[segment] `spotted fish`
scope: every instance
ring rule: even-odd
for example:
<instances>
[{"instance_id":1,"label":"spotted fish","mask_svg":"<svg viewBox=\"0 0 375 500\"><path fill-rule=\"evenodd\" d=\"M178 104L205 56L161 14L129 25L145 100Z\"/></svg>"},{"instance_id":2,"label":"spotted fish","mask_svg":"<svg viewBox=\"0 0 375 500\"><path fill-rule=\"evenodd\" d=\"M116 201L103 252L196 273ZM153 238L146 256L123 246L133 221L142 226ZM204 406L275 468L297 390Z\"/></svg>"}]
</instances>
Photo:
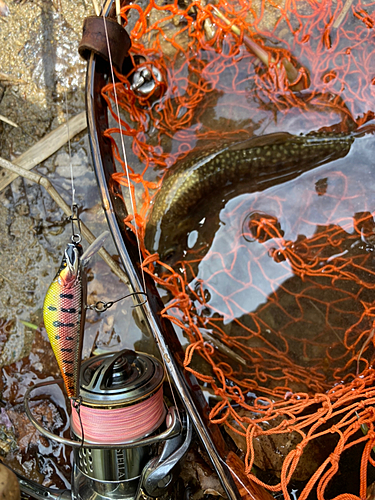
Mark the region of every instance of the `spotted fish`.
<instances>
[{"instance_id":1,"label":"spotted fish","mask_svg":"<svg viewBox=\"0 0 375 500\"><path fill-rule=\"evenodd\" d=\"M45 296L43 311L45 327L62 375L69 398L77 398L79 394L79 379L85 315L86 298L87 292L85 267L92 255L98 251L109 233L105 232L94 241L83 255L81 244L69 243L65 250L61 265Z\"/></svg>"},{"instance_id":2,"label":"spotted fish","mask_svg":"<svg viewBox=\"0 0 375 500\"><path fill-rule=\"evenodd\" d=\"M343 133L320 131L298 136L287 133L274 133L218 147L199 153L192 153L183 161L170 169L164 179L161 189L156 195L146 229L145 242L147 250L158 252L161 260L172 265L180 256L177 251L189 220L195 216L197 204L211 197L222 199L223 191L233 191L241 182L246 188L246 192L261 191L293 179L307 171L336 159L345 157L349 152L356 137L366 134L367 129L364 127L352 133ZM372 127L368 130L372 132Z\"/></svg>"}]
</instances>

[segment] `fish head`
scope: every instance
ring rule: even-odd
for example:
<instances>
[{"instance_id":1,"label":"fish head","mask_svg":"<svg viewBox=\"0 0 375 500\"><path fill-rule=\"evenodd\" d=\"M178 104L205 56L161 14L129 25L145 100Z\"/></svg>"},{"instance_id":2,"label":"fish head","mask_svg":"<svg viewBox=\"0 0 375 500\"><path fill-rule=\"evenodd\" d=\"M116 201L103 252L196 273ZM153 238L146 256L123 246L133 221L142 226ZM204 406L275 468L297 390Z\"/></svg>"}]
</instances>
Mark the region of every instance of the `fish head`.
<instances>
[{"instance_id":1,"label":"fish head","mask_svg":"<svg viewBox=\"0 0 375 500\"><path fill-rule=\"evenodd\" d=\"M159 254L159 260L165 264L172 267L182 258L185 244L184 237L184 230L179 227L183 223L171 225L163 220L160 228L159 227L148 225L146 231L145 246L150 252ZM157 273L162 272L162 267L157 266Z\"/></svg>"},{"instance_id":2,"label":"fish head","mask_svg":"<svg viewBox=\"0 0 375 500\"><path fill-rule=\"evenodd\" d=\"M80 273L80 260L82 252L81 246L73 243L67 245L65 250L64 255L60 269L58 275L58 280L61 285L68 287L73 285L78 277Z\"/></svg>"},{"instance_id":3,"label":"fish head","mask_svg":"<svg viewBox=\"0 0 375 500\"><path fill-rule=\"evenodd\" d=\"M202 219L202 214L190 214L186 217L182 217L179 221L175 220L173 221L163 220L159 228L156 232L154 228L150 228L148 233L146 230L146 248L151 252L159 254L159 260L162 264L156 267L156 273L161 276L166 270L163 264L176 269L181 267L182 263L186 261L190 262L199 260L207 253L215 233L218 228L218 216L216 212L212 216L208 215Z\"/></svg>"}]
</instances>

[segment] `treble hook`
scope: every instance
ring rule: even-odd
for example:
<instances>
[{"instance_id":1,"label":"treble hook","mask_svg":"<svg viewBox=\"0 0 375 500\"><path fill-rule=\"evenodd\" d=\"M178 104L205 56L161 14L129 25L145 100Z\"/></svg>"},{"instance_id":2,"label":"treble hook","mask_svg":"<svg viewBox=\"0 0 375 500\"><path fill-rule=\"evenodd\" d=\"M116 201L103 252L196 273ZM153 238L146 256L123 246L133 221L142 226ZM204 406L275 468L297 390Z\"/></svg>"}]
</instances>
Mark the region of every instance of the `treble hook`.
<instances>
[{"instance_id":1,"label":"treble hook","mask_svg":"<svg viewBox=\"0 0 375 500\"><path fill-rule=\"evenodd\" d=\"M132 306L132 308L140 307L140 306L144 305L147 301L147 294L144 292L135 292L120 298L114 301L105 302L103 301L99 301L95 303L90 305L86 305L86 309L94 310L98 313L100 313L104 312L111 307L116 303L126 298L136 295L143 295L146 297L144 301L142 303Z\"/></svg>"},{"instance_id":2,"label":"treble hook","mask_svg":"<svg viewBox=\"0 0 375 500\"><path fill-rule=\"evenodd\" d=\"M72 215L67 219L69 220L70 218L72 225L72 234L71 239L72 243L76 244L80 243L82 239L81 234L81 227L80 220L78 212L78 205L74 203L72 206L71 211L72 209ZM78 227L78 232L76 232L76 229L74 225L74 221L77 221Z\"/></svg>"}]
</instances>

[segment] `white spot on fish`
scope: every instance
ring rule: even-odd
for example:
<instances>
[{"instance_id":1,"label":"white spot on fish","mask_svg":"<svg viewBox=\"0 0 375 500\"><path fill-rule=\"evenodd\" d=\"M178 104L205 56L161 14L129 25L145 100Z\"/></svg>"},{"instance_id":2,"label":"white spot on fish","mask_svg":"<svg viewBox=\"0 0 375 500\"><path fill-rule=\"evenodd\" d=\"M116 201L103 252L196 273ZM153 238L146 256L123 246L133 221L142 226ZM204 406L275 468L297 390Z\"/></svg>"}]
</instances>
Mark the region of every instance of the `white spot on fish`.
<instances>
[{"instance_id":1,"label":"white spot on fish","mask_svg":"<svg viewBox=\"0 0 375 500\"><path fill-rule=\"evenodd\" d=\"M192 230L188 235L187 244L189 249L192 249L196 243L198 239L198 236L199 234L197 230Z\"/></svg>"}]
</instances>

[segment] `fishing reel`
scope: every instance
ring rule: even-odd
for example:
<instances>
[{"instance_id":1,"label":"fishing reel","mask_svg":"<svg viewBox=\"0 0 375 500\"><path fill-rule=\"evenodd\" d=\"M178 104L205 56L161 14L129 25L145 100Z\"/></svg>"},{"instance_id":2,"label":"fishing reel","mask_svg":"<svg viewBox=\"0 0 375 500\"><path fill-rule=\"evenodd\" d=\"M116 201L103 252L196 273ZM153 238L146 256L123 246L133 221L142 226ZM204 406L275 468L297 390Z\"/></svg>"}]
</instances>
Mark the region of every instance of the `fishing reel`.
<instances>
[{"instance_id":1,"label":"fishing reel","mask_svg":"<svg viewBox=\"0 0 375 500\"><path fill-rule=\"evenodd\" d=\"M166 497L176 475L176 467L188 449L192 435L192 426L188 416L183 414L174 407L166 408L163 396L164 369L160 362L152 356L125 349L117 353L105 354L91 358L84 363L81 368L80 403L72 404L71 425L72 440L57 436L46 429L33 417L29 404L32 392L38 388L58 383L54 381L40 383L30 388L25 395L25 409L30 420L39 432L48 438L73 447L72 491L51 490L19 476L21 491L37 499L72 500L149 500Z\"/></svg>"}]
</instances>

